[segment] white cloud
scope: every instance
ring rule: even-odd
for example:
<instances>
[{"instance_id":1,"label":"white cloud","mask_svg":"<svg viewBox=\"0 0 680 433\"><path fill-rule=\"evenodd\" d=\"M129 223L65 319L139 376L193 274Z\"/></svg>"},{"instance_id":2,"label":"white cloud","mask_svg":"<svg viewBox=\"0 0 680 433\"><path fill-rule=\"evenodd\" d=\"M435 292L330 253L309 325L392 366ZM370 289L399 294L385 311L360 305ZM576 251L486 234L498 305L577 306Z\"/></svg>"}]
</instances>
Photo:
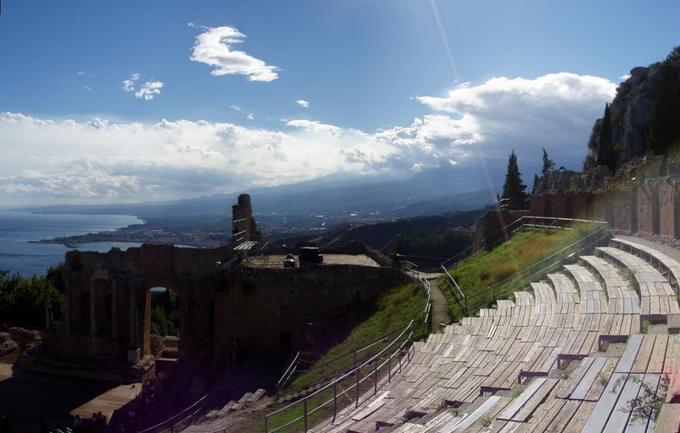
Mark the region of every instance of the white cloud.
<instances>
[{"instance_id":1,"label":"white cloud","mask_svg":"<svg viewBox=\"0 0 680 433\"><path fill-rule=\"evenodd\" d=\"M128 78L122 82L122 87L125 92L131 92L135 90L135 82L140 79L140 74L138 73L133 73L129 80Z\"/></svg>"},{"instance_id":2,"label":"white cloud","mask_svg":"<svg viewBox=\"0 0 680 433\"><path fill-rule=\"evenodd\" d=\"M301 99L300 99L296 101L296 104L301 107L306 109L307 108L308 108L310 104L309 103L308 101Z\"/></svg>"},{"instance_id":3,"label":"white cloud","mask_svg":"<svg viewBox=\"0 0 680 433\"><path fill-rule=\"evenodd\" d=\"M458 84L443 97L421 96L416 99L433 110L451 116L450 126L456 129L452 136L453 140L462 144L476 143L477 150L487 157L503 157L511 147L517 148L520 155L525 149L524 156L534 157L537 150L544 146L558 159L558 164L577 166L585 154L587 138L595 119L601 115L605 102L612 99L615 94L616 84L604 78L570 73L555 73L541 76L534 79L497 77L477 85L470 83Z\"/></svg>"},{"instance_id":4,"label":"white cloud","mask_svg":"<svg viewBox=\"0 0 680 433\"><path fill-rule=\"evenodd\" d=\"M255 114L254 113L250 113L247 115L247 119L252 120L256 119L255 118Z\"/></svg>"},{"instance_id":5,"label":"white cloud","mask_svg":"<svg viewBox=\"0 0 680 433\"><path fill-rule=\"evenodd\" d=\"M82 71L78 71L77 74L79 76L84 76L86 75L85 72Z\"/></svg>"},{"instance_id":6,"label":"white cloud","mask_svg":"<svg viewBox=\"0 0 680 433\"><path fill-rule=\"evenodd\" d=\"M0 163L0 196L4 202L104 202L179 198L295 182L335 173L407 173L435 167L466 169L478 166L480 154L501 173L511 148L517 149L521 169L529 176L524 168L533 158L538 168L542 147L546 147L558 165L578 167L586 152L586 142L595 118L600 116L605 102L612 97L615 85L601 78L568 74L552 74L532 79L495 78L479 84L466 83L456 86L443 97L423 96L417 99L435 111L416 118L408 124L368 132L308 119L287 119L280 131L241 126L231 123L179 120L153 123L123 122L102 118L85 120L39 118L17 113L0 113L0 148L4 150Z\"/></svg>"},{"instance_id":7,"label":"white cloud","mask_svg":"<svg viewBox=\"0 0 680 433\"><path fill-rule=\"evenodd\" d=\"M285 121L287 125L293 127L303 129L309 131L323 132L327 132L336 134L341 132L341 129L338 127L333 125L320 123L321 122L305 119L294 119L292 120L287 120Z\"/></svg>"},{"instance_id":8,"label":"white cloud","mask_svg":"<svg viewBox=\"0 0 680 433\"><path fill-rule=\"evenodd\" d=\"M234 75L245 75L249 81L259 81L268 82L278 79L277 67L268 65L263 61L252 56L243 51L233 50L233 45L242 43L246 36L233 27L227 26L208 28L196 37L191 57L192 61L203 63L212 67L211 75L215 76Z\"/></svg>"},{"instance_id":9,"label":"white cloud","mask_svg":"<svg viewBox=\"0 0 680 433\"><path fill-rule=\"evenodd\" d=\"M196 27L195 26L195 23L190 21L190 22L185 23L187 24L187 27L192 28Z\"/></svg>"},{"instance_id":10,"label":"white cloud","mask_svg":"<svg viewBox=\"0 0 680 433\"><path fill-rule=\"evenodd\" d=\"M139 99L143 99L147 101L153 100L155 96L160 95L161 90L164 86L163 82L155 80L145 82L139 90L135 93L135 97Z\"/></svg>"},{"instance_id":11,"label":"white cloud","mask_svg":"<svg viewBox=\"0 0 680 433\"><path fill-rule=\"evenodd\" d=\"M237 105L230 105L229 108L234 111L239 112L241 111L241 107Z\"/></svg>"}]
</instances>

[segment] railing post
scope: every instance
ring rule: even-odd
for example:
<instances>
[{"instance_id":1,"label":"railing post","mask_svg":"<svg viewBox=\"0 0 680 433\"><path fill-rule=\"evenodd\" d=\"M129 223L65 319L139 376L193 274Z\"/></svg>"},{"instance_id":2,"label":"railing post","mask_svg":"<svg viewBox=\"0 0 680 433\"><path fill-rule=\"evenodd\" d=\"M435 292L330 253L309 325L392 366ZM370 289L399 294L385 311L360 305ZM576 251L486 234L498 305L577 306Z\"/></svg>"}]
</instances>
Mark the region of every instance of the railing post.
<instances>
[{"instance_id":1,"label":"railing post","mask_svg":"<svg viewBox=\"0 0 680 433\"><path fill-rule=\"evenodd\" d=\"M391 383L391 364L392 354L390 353L388 357L388 383Z\"/></svg>"},{"instance_id":2,"label":"railing post","mask_svg":"<svg viewBox=\"0 0 680 433\"><path fill-rule=\"evenodd\" d=\"M374 362L374 369L373 373L374 379L374 396L377 392L377 371L379 362L377 358Z\"/></svg>"},{"instance_id":3,"label":"railing post","mask_svg":"<svg viewBox=\"0 0 680 433\"><path fill-rule=\"evenodd\" d=\"M269 419L267 415L266 414L264 418L265 426L265 433L268 433L268 419Z\"/></svg>"},{"instance_id":4,"label":"railing post","mask_svg":"<svg viewBox=\"0 0 680 433\"><path fill-rule=\"evenodd\" d=\"M334 382L333 385L333 421L335 421L337 413L337 382Z\"/></svg>"},{"instance_id":5,"label":"railing post","mask_svg":"<svg viewBox=\"0 0 680 433\"><path fill-rule=\"evenodd\" d=\"M308 415L307 398L305 398L303 402L304 414L304 432L306 433L308 430Z\"/></svg>"},{"instance_id":6,"label":"railing post","mask_svg":"<svg viewBox=\"0 0 680 433\"><path fill-rule=\"evenodd\" d=\"M359 369L357 368L355 368L355 377L356 395L355 408L358 408L359 404L360 393L359 386Z\"/></svg>"}]
</instances>

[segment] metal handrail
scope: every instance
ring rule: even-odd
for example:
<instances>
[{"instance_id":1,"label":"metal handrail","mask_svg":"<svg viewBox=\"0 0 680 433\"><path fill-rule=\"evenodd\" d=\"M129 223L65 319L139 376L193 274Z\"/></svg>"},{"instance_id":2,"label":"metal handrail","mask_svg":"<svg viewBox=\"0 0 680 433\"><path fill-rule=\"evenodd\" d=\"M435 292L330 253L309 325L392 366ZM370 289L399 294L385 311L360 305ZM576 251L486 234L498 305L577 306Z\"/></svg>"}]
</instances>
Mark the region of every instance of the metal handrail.
<instances>
[{"instance_id":1,"label":"metal handrail","mask_svg":"<svg viewBox=\"0 0 680 433\"><path fill-rule=\"evenodd\" d=\"M559 258L558 260L527 276L521 278L518 282L524 282L533 280L536 276L540 275L549 269L556 265L559 265L563 260ZM609 234L604 234L597 239L580 248L576 251L569 255L568 257L571 257L580 252L590 247L607 238Z\"/></svg>"},{"instance_id":2,"label":"metal handrail","mask_svg":"<svg viewBox=\"0 0 680 433\"><path fill-rule=\"evenodd\" d=\"M286 385L294 373L297 369L299 361L300 355L300 351L298 351L276 384L276 387L280 389L282 387Z\"/></svg>"},{"instance_id":3,"label":"metal handrail","mask_svg":"<svg viewBox=\"0 0 680 433\"><path fill-rule=\"evenodd\" d=\"M153 426L147 428L136 433L149 433L153 432L155 433L163 431L169 428L172 432L173 427L178 424L185 421L190 418L194 417L197 415L201 408L197 407L209 396L205 395L197 401L180 412L169 418ZM187 415L185 413L193 411L193 412ZM177 419L183 417L181 420L177 421Z\"/></svg>"},{"instance_id":4,"label":"metal handrail","mask_svg":"<svg viewBox=\"0 0 680 433\"><path fill-rule=\"evenodd\" d=\"M318 365L323 368L330 368L332 371L330 375L322 376L318 381L319 383L329 378L328 377L336 374L338 370L331 365L350 356L352 356L353 361L352 368L356 367L356 363L358 359L357 355L374 347L387 340L392 336L400 332L400 330L396 330L386 334L380 338L368 344L352 350L320 364L316 364L314 367ZM299 369L301 363L306 363L311 364L312 362L300 357L294 371L291 375L291 379L294 374L299 374L306 373L314 369ZM287 385L283 384L280 388Z\"/></svg>"},{"instance_id":5,"label":"metal handrail","mask_svg":"<svg viewBox=\"0 0 680 433\"><path fill-rule=\"evenodd\" d=\"M412 319L408 324L393 341L379 352L358 366L340 376L321 388L297 401L291 403L265 415L265 433L274 433L301 420L305 420L305 426L304 431L308 431L308 416L333 402L335 410L334 417L337 415L337 384L356 374L356 383L344 390L340 395L340 397L356 387L358 395L359 391L358 386L372 375L376 375L379 369L378 364L375 364L373 371L360 380L358 375L361 370L380 359L386 351L396 343L410 330L414 323ZM303 403L303 415L269 431L269 419L299 404ZM322 403L318 406L310 410L307 403L310 399L333 387L333 398ZM391 361L392 357L402 349L411 339L413 335L413 331L411 331L395 352L390 354L387 362ZM391 367L388 375L391 381ZM377 375L373 378L377 385ZM359 404L358 398L356 402L357 408Z\"/></svg>"},{"instance_id":6,"label":"metal handrail","mask_svg":"<svg viewBox=\"0 0 680 433\"><path fill-rule=\"evenodd\" d=\"M469 306L468 302L474 300L491 292L493 293L493 299L496 300L498 295L497 290L516 279L515 285L539 274L559 262L552 263L541 269L534 271L534 269L545 265L545 263L563 254L567 251L577 246L576 251L572 252L570 256L575 254L585 249L607 237L609 233L606 233L593 242L589 241L608 229L608 223L603 221L598 221L575 219L546 217L524 216L514 221L505 228L516 226L514 230L508 232L512 235L516 232L522 229L525 225L531 227L531 224L525 224L527 221L535 224L537 220L549 220L555 223L582 223L601 224L602 226L583 237L530 265L523 269L513 273L512 275L500 281L490 285L470 296L464 294L453 277L443 265L442 267L448 277L447 282L452 291L457 297L464 296L459 301L464 309L466 315L469 315ZM589 242L586 246L581 246L577 245ZM528 277L522 275L530 273ZM550 226L551 229L556 226Z\"/></svg>"},{"instance_id":7,"label":"metal handrail","mask_svg":"<svg viewBox=\"0 0 680 433\"><path fill-rule=\"evenodd\" d=\"M568 249L580 243L584 242L589 238L591 238L608 228L608 225L606 224L591 233L580 239L572 243L549 255L534 263L519 271L515 272L510 276L502 280L491 285L486 287L486 290L493 289L502 285L516 278L518 274L525 273L529 269L542 265L542 263L547 261L561 254Z\"/></svg>"}]
</instances>

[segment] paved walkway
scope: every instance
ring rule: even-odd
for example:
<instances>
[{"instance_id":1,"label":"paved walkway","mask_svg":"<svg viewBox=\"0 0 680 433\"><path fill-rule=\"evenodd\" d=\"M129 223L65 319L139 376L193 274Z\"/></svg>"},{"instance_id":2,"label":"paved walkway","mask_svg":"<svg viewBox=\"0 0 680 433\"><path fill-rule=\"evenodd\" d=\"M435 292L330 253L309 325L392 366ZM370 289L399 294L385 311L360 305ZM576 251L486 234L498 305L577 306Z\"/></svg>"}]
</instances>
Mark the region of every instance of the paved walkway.
<instances>
[{"instance_id":1,"label":"paved walkway","mask_svg":"<svg viewBox=\"0 0 680 433\"><path fill-rule=\"evenodd\" d=\"M432 327L433 331L438 331L443 327L439 324L449 324L450 320L447 301L442 291L438 285L438 278L443 274L428 274L427 277L431 287L432 313Z\"/></svg>"}]
</instances>

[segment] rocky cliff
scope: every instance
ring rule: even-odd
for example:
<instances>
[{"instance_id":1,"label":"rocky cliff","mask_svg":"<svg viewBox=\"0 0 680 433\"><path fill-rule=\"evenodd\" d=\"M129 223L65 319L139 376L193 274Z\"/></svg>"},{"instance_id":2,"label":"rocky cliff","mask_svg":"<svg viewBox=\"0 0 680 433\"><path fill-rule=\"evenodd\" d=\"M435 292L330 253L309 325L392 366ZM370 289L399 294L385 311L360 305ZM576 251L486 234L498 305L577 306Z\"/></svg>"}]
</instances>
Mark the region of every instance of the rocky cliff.
<instances>
[{"instance_id":1,"label":"rocky cliff","mask_svg":"<svg viewBox=\"0 0 680 433\"><path fill-rule=\"evenodd\" d=\"M641 156L650 154L661 155L680 144L680 47L676 47L665 60L646 67L635 67L630 72L630 77L619 85L615 99L605 110L603 117L596 120L588 143L589 153L584 164L584 170L590 170L599 165L607 166L611 172L615 172L625 163Z\"/></svg>"}]
</instances>

